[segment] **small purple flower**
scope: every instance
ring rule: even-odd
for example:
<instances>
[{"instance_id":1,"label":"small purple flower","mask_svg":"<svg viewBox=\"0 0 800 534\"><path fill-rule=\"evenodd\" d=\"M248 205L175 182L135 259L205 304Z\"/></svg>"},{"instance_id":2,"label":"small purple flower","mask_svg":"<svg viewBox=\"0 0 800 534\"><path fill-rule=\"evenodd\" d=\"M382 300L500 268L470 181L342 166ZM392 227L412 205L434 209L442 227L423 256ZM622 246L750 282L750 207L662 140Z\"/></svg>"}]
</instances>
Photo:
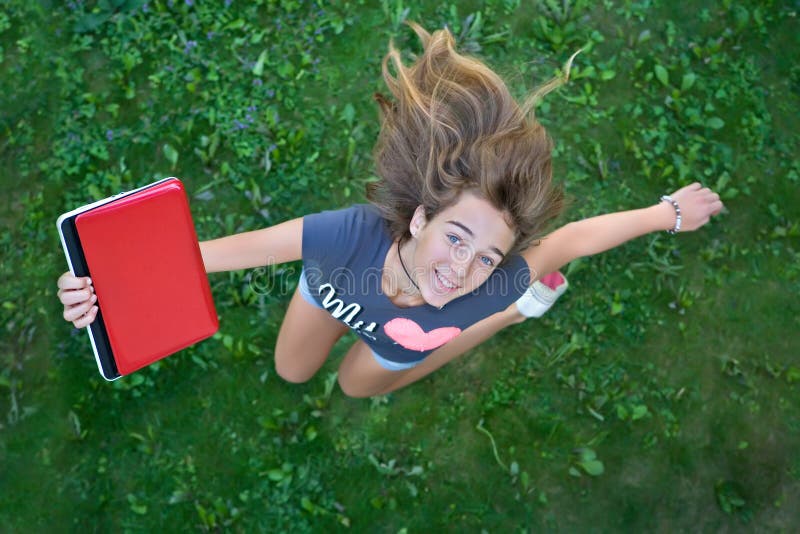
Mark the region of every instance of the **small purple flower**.
<instances>
[{"instance_id":1,"label":"small purple flower","mask_svg":"<svg viewBox=\"0 0 800 534\"><path fill-rule=\"evenodd\" d=\"M266 96L269 98L273 98L275 94L275 93L274 89L268 89L266 92Z\"/></svg>"},{"instance_id":2,"label":"small purple flower","mask_svg":"<svg viewBox=\"0 0 800 534\"><path fill-rule=\"evenodd\" d=\"M149 10L149 5L150 4L146 3L141 6L141 11L145 13L147 13Z\"/></svg>"},{"instance_id":3,"label":"small purple flower","mask_svg":"<svg viewBox=\"0 0 800 534\"><path fill-rule=\"evenodd\" d=\"M207 40L211 40L215 36L215 32L211 31L208 31L206 35Z\"/></svg>"},{"instance_id":4,"label":"small purple flower","mask_svg":"<svg viewBox=\"0 0 800 534\"><path fill-rule=\"evenodd\" d=\"M267 149L268 154L269 153L273 151L277 148L275 144L273 143L272 145L271 143Z\"/></svg>"},{"instance_id":5,"label":"small purple flower","mask_svg":"<svg viewBox=\"0 0 800 534\"><path fill-rule=\"evenodd\" d=\"M194 0L185 0L185 4L190 7L194 5Z\"/></svg>"},{"instance_id":6,"label":"small purple flower","mask_svg":"<svg viewBox=\"0 0 800 534\"><path fill-rule=\"evenodd\" d=\"M193 40L190 40L186 42L184 50L184 53L187 54L193 49L197 46L197 42Z\"/></svg>"},{"instance_id":7,"label":"small purple flower","mask_svg":"<svg viewBox=\"0 0 800 534\"><path fill-rule=\"evenodd\" d=\"M237 119L234 119L234 129L238 130L242 130L247 129L248 125L241 122Z\"/></svg>"},{"instance_id":8,"label":"small purple flower","mask_svg":"<svg viewBox=\"0 0 800 534\"><path fill-rule=\"evenodd\" d=\"M112 141L114 137L114 133L113 130L109 129L107 129L106 132L106 138L108 141Z\"/></svg>"},{"instance_id":9,"label":"small purple flower","mask_svg":"<svg viewBox=\"0 0 800 534\"><path fill-rule=\"evenodd\" d=\"M257 107L254 105L250 105L252 106L248 106L247 111L249 112L253 112L257 110Z\"/></svg>"},{"instance_id":10,"label":"small purple flower","mask_svg":"<svg viewBox=\"0 0 800 534\"><path fill-rule=\"evenodd\" d=\"M232 0L225 0L224 4L226 8L230 6L232 2Z\"/></svg>"},{"instance_id":11,"label":"small purple flower","mask_svg":"<svg viewBox=\"0 0 800 534\"><path fill-rule=\"evenodd\" d=\"M248 123L252 123L255 121L250 113L247 113L245 118Z\"/></svg>"},{"instance_id":12,"label":"small purple flower","mask_svg":"<svg viewBox=\"0 0 800 534\"><path fill-rule=\"evenodd\" d=\"M253 85L257 86L261 86L263 83L263 81L259 78L257 78L253 80Z\"/></svg>"}]
</instances>

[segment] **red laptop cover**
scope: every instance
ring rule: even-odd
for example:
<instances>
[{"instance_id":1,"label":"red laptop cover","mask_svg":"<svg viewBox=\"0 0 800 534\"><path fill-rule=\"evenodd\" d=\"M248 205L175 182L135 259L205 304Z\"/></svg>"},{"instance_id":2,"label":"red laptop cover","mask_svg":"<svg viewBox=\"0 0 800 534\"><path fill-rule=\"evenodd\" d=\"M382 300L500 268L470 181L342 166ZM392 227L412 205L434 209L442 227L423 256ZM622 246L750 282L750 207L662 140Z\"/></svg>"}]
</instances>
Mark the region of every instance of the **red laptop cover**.
<instances>
[{"instance_id":1,"label":"red laptop cover","mask_svg":"<svg viewBox=\"0 0 800 534\"><path fill-rule=\"evenodd\" d=\"M218 329L217 317L184 189L180 180L172 179L78 215L75 222L94 286L98 304L103 313L107 333L119 373L125 375L210 336Z\"/></svg>"}]
</instances>

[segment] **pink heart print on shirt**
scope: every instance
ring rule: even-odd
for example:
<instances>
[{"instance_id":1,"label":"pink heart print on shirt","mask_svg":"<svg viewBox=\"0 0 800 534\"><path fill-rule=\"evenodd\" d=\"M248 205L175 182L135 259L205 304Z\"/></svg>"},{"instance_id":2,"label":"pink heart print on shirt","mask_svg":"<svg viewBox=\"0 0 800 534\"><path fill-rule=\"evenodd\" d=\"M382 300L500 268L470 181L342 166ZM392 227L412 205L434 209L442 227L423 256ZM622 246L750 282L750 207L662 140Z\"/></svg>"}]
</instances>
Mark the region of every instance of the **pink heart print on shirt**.
<instances>
[{"instance_id":1,"label":"pink heart print on shirt","mask_svg":"<svg viewBox=\"0 0 800 534\"><path fill-rule=\"evenodd\" d=\"M435 349L443 345L454 338L461 333L461 329L457 327L442 327L426 332L413 320L404 318L394 318L384 325L384 330L389 337L403 347L410 350L423 351Z\"/></svg>"}]
</instances>

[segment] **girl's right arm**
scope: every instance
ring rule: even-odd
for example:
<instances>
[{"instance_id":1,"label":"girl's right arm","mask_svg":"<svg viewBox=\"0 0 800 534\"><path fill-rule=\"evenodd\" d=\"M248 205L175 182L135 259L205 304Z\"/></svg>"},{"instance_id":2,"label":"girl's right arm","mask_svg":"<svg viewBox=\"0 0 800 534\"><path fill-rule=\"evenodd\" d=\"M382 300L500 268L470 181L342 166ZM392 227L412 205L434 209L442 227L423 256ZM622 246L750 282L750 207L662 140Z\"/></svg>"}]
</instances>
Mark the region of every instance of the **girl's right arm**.
<instances>
[{"instance_id":1,"label":"girl's right arm","mask_svg":"<svg viewBox=\"0 0 800 534\"><path fill-rule=\"evenodd\" d=\"M258 230L233 235L199 243L206 271L206 273L244 269L289 262L301 259L303 218L296 218L274 226Z\"/></svg>"},{"instance_id":2,"label":"girl's right arm","mask_svg":"<svg viewBox=\"0 0 800 534\"><path fill-rule=\"evenodd\" d=\"M206 273L245 269L300 260L302 255L302 240L303 218L296 218L274 226L254 231L246 232L199 243ZM63 318L78 328L87 327L96 317L98 308L95 304L96 298L91 281L88 277L77 277L66 271L58 280L58 298L64 306Z\"/></svg>"}]
</instances>

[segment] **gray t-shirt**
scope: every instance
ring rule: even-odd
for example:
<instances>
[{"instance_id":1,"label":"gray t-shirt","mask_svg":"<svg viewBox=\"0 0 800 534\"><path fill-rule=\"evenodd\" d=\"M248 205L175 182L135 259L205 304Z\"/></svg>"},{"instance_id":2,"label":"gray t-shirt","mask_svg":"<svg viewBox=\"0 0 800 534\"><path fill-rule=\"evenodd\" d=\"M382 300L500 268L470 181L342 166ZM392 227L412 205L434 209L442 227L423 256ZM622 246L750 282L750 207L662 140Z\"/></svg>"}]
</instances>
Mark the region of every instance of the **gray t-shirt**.
<instances>
[{"instance_id":1,"label":"gray t-shirt","mask_svg":"<svg viewBox=\"0 0 800 534\"><path fill-rule=\"evenodd\" d=\"M371 349L385 359L399 363L407 363L419 361L475 323L506 308L525 292L530 282L530 273L526 261L520 256L513 256L495 270L479 288L446 304L442 310L426 304L405 308L394 305L382 290L382 270L389 248L393 242L387 225L374 206L363 204L340 210L323 212L305 216L303 224L302 253L304 270L312 296L334 317L354 330Z\"/></svg>"}]
</instances>

